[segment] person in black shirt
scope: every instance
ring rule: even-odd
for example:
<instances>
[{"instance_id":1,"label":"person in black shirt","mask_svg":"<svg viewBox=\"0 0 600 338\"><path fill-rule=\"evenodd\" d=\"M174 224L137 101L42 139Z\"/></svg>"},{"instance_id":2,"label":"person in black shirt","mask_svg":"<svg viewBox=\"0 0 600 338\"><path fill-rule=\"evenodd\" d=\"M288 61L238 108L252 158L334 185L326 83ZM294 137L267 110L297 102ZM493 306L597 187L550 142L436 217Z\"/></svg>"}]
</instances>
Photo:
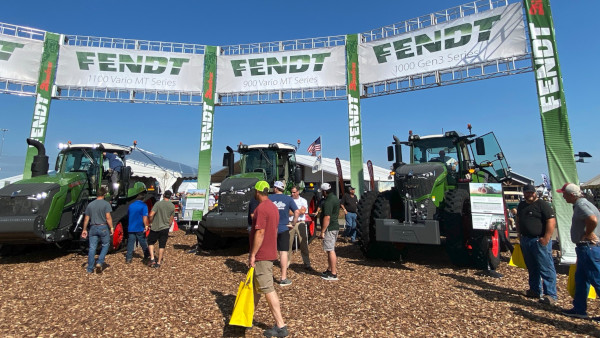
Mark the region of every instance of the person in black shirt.
<instances>
[{"instance_id":1,"label":"person in black shirt","mask_svg":"<svg viewBox=\"0 0 600 338\"><path fill-rule=\"evenodd\" d=\"M551 239L556 225L555 213L551 205L547 202L539 199L534 186L528 184L524 189L525 200L520 203L517 208L516 225L524 260L528 270L529 276L529 289L524 293L527 297L540 299L540 302L553 305L557 301L556 278L556 271L554 265L552 254L552 243ZM540 298L543 292L543 298Z\"/></svg>"},{"instance_id":2,"label":"person in black shirt","mask_svg":"<svg viewBox=\"0 0 600 338\"><path fill-rule=\"evenodd\" d=\"M344 210L345 218L345 226L344 237L350 237L351 242L354 243L356 240L356 232L357 209L358 199L355 193L355 188L350 185L348 193L343 195L340 206Z\"/></svg>"}]
</instances>

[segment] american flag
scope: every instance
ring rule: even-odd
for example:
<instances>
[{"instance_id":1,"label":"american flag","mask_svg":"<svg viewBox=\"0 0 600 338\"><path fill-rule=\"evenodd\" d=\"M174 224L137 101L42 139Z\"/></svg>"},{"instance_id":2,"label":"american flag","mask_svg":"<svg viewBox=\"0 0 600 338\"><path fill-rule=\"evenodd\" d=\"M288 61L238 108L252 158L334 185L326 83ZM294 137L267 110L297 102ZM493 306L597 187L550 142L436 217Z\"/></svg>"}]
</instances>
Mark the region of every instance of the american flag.
<instances>
[{"instance_id":1,"label":"american flag","mask_svg":"<svg viewBox=\"0 0 600 338\"><path fill-rule=\"evenodd\" d=\"M311 143L307 149L308 153L309 153L313 156L316 156L316 152L319 151L321 151L321 139L319 136L312 144Z\"/></svg>"}]
</instances>

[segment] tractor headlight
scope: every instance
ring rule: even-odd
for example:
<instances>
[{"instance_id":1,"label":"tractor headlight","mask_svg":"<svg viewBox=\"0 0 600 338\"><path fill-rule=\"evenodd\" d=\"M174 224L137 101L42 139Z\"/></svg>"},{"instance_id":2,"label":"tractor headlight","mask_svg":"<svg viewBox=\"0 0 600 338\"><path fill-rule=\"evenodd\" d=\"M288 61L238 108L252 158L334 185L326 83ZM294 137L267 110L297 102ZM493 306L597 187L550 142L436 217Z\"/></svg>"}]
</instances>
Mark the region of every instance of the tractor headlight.
<instances>
[{"instance_id":1,"label":"tractor headlight","mask_svg":"<svg viewBox=\"0 0 600 338\"><path fill-rule=\"evenodd\" d=\"M28 199L33 200L42 200L46 198L47 198L48 194L47 192L43 192L39 193L29 196Z\"/></svg>"}]
</instances>

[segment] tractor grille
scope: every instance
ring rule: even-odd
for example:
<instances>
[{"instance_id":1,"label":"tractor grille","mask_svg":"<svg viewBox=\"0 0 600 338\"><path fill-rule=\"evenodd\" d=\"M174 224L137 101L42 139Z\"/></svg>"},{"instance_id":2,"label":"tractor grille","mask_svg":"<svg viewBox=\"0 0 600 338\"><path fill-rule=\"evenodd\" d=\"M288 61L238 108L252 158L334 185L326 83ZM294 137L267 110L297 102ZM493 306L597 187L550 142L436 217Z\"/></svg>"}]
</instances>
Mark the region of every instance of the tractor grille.
<instances>
[{"instance_id":1,"label":"tractor grille","mask_svg":"<svg viewBox=\"0 0 600 338\"><path fill-rule=\"evenodd\" d=\"M242 212L247 211L248 206L250 199L254 198L254 190L251 190L247 192L222 192L219 198L219 212Z\"/></svg>"},{"instance_id":2,"label":"tractor grille","mask_svg":"<svg viewBox=\"0 0 600 338\"><path fill-rule=\"evenodd\" d=\"M396 170L395 180L397 188L401 196L410 195L411 199L417 199L425 195L431 194L435 181L444 171L444 165L440 163L427 163L423 164L409 164L402 166Z\"/></svg>"}]
</instances>

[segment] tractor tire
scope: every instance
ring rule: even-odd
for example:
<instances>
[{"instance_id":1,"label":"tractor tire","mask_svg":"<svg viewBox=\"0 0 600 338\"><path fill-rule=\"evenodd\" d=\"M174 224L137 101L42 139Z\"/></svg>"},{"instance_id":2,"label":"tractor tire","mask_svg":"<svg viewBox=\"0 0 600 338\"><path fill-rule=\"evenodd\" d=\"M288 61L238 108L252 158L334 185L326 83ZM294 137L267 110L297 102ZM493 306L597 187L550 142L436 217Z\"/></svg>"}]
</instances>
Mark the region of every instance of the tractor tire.
<instances>
[{"instance_id":1,"label":"tractor tire","mask_svg":"<svg viewBox=\"0 0 600 338\"><path fill-rule=\"evenodd\" d=\"M367 249L367 257L372 258L380 258L386 260L400 260L402 256L400 250L398 250L394 244L390 242L376 242L376 232L375 219L389 219L399 217L398 203L399 199L398 192L394 189L391 190L383 192L378 195L372 207L372 219L369 228L369 233L370 243Z\"/></svg>"},{"instance_id":2,"label":"tractor tire","mask_svg":"<svg viewBox=\"0 0 600 338\"><path fill-rule=\"evenodd\" d=\"M446 192L445 197L445 207L443 213L443 219L446 238L445 248L451 262L455 265L461 267L467 267L470 263L469 252L467 248L467 240L470 229L470 214L469 193L465 190L454 189Z\"/></svg>"},{"instance_id":3,"label":"tractor tire","mask_svg":"<svg viewBox=\"0 0 600 338\"><path fill-rule=\"evenodd\" d=\"M369 256L369 249L373 243L375 238L371 236L371 225L372 215L371 215L373 206L377 197L377 192L372 191L368 191L361 196L357 206L357 229L360 247L366 257L373 258ZM373 236L375 235L373 230Z\"/></svg>"},{"instance_id":4,"label":"tractor tire","mask_svg":"<svg viewBox=\"0 0 600 338\"><path fill-rule=\"evenodd\" d=\"M198 228L195 233L197 238L197 252L200 252L201 249L208 250L214 250L223 248L225 246L224 241L222 237L211 232L206 228L205 224L206 220L203 216L203 220L199 222Z\"/></svg>"},{"instance_id":5,"label":"tractor tire","mask_svg":"<svg viewBox=\"0 0 600 338\"><path fill-rule=\"evenodd\" d=\"M473 246L472 256L474 267L481 270L486 270L490 269L495 270L498 266L500 262L500 235L498 230L496 230L491 234L482 234L475 236L472 241L472 248Z\"/></svg>"}]
</instances>

